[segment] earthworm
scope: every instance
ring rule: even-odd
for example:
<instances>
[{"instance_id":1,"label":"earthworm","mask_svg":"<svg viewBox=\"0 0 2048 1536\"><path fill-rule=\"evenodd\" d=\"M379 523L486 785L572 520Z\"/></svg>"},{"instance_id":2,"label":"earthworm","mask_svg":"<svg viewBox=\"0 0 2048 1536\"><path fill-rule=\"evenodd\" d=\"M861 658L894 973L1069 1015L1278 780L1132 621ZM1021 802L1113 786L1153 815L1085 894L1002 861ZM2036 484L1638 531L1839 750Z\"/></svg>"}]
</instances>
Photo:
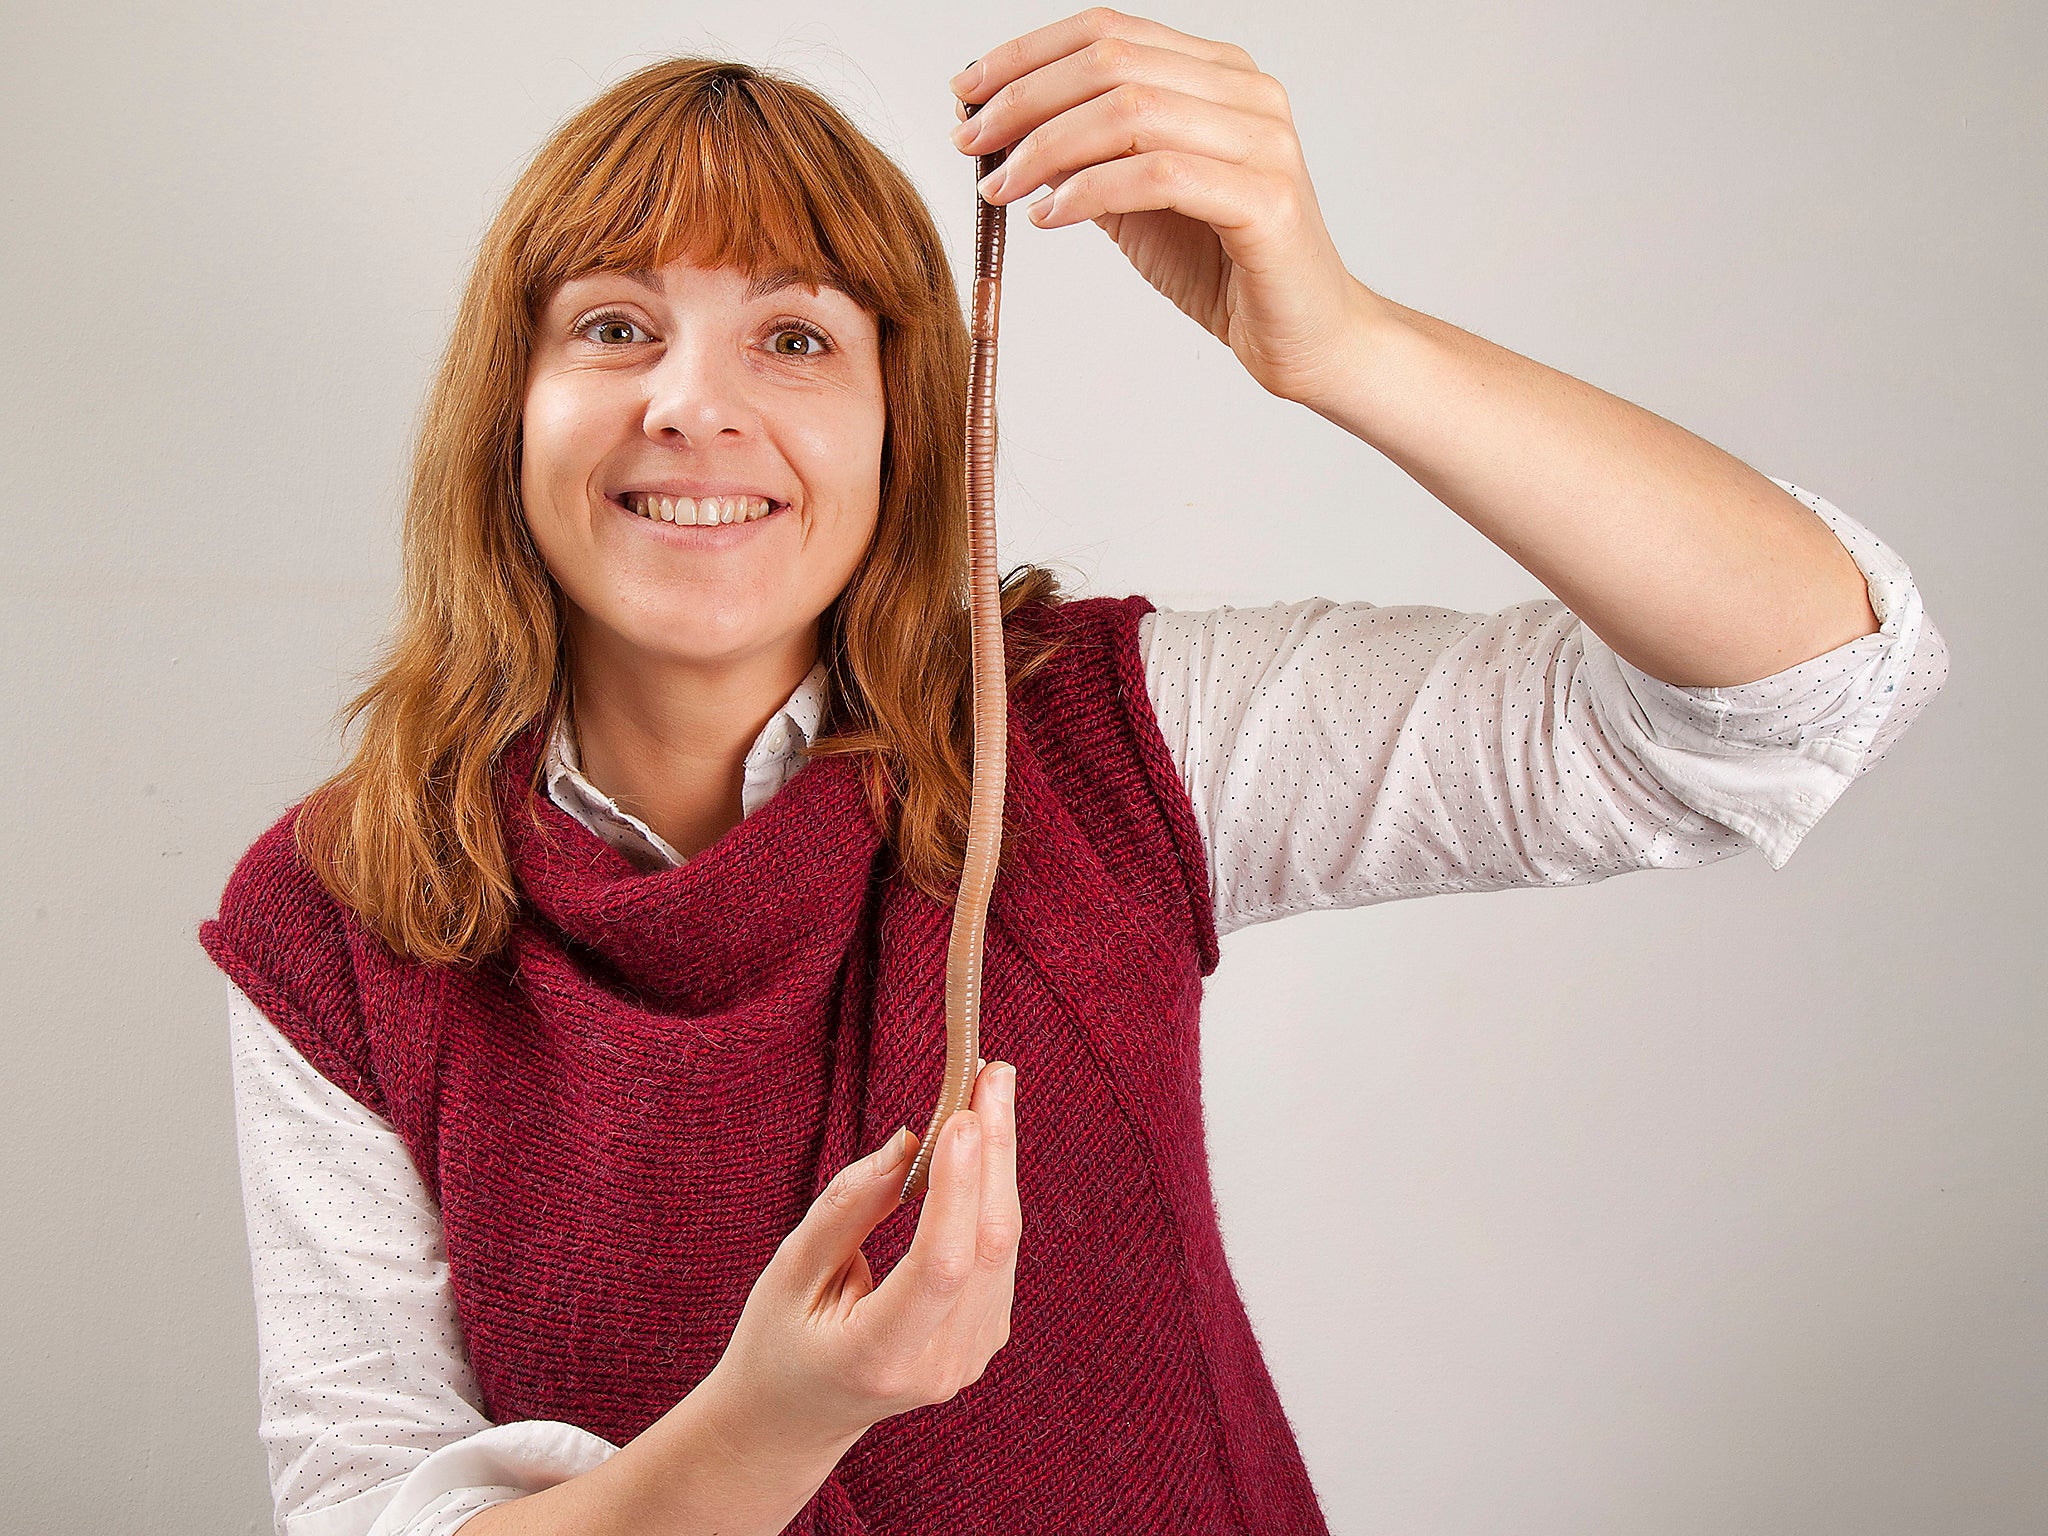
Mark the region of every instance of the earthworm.
<instances>
[{"instance_id":1,"label":"earthworm","mask_svg":"<svg viewBox=\"0 0 2048 1536\"><path fill-rule=\"evenodd\" d=\"M978 1030L984 929L1000 843L1006 768L1007 714L1005 657L997 573L993 493L995 430L994 398L999 304L1007 205L989 203L977 190L971 361L967 409L966 458L970 616L974 732L969 820L963 870L955 902L947 964L945 1006L947 1052L940 1096L899 1196L899 1203L924 1193L936 1138L947 1119L968 1101L978 1069ZM1005 161L1006 148L975 157L976 185ZM964 112L970 119L982 104L968 103Z\"/></svg>"}]
</instances>

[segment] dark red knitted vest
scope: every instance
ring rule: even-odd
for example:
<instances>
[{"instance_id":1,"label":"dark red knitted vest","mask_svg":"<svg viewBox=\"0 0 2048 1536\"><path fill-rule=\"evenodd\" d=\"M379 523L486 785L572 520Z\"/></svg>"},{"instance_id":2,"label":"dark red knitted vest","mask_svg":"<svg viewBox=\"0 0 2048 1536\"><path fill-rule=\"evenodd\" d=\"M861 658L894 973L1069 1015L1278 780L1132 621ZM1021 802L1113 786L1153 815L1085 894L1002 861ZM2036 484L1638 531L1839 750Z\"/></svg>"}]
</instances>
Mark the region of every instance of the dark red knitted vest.
<instances>
[{"instance_id":1,"label":"dark red knitted vest","mask_svg":"<svg viewBox=\"0 0 2048 1536\"><path fill-rule=\"evenodd\" d=\"M677 868L644 874L526 783L542 739L534 726L500 759L504 822L525 901L514 939L497 959L468 971L401 961L333 901L294 854L289 810L244 855L200 938L211 956L324 1075L397 1128L438 1201L465 1345L492 1420L566 1420L623 1445L682 1398L717 1362L754 1280L833 1173L907 1123L922 1132L944 1065L943 984L952 910L895 877L849 758L816 759L721 839ZM985 930L981 1049L1020 1072L1019 1185L1024 1219L1008 1344L955 1399L882 1421L863 1435L790 1529L813 1536L1323 1534L1327 1528L1224 1255L1208 1171L1200 1091L1199 998L1218 957L1201 832L1148 700L1135 628L1151 602L1135 595L1030 607L1010 619L1067 636L1065 650L1011 692L1006 807L1013 824ZM909 1246L922 1201L900 1205L864 1245L878 1281Z\"/></svg>"}]
</instances>

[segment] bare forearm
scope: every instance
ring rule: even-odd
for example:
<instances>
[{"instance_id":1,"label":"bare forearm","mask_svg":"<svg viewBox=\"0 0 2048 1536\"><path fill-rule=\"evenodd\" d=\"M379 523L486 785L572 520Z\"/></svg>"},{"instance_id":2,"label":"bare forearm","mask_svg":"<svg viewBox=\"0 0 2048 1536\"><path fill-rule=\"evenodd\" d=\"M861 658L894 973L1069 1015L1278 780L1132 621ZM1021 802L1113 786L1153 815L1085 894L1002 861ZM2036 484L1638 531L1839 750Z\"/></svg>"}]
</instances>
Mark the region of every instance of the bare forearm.
<instances>
[{"instance_id":1,"label":"bare forearm","mask_svg":"<svg viewBox=\"0 0 2048 1536\"><path fill-rule=\"evenodd\" d=\"M1359 360L1327 394L1299 401L1375 447L1542 582L1618 654L1651 675L1679 686L1732 686L1774 674L1878 629L1864 577L1840 541L1816 514L1740 460L1652 412L1359 286L1349 356Z\"/></svg>"},{"instance_id":2,"label":"bare forearm","mask_svg":"<svg viewBox=\"0 0 2048 1536\"><path fill-rule=\"evenodd\" d=\"M777 1536L802 1509L858 1437L827 1447L759 1444L718 1389L716 1372L670 1411L595 1469L550 1488L483 1511L461 1524L461 1536Z\"/></svg>"}]
</instances>

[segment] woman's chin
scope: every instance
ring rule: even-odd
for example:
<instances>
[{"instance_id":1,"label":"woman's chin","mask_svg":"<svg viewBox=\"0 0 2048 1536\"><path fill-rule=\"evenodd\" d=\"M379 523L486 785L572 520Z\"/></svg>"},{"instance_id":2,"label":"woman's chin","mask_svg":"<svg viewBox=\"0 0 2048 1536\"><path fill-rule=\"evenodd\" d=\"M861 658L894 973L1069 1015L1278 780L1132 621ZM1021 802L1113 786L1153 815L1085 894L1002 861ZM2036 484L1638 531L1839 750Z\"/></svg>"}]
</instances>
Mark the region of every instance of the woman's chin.
<instances>
[{"instance_id":1,"label":"woman's chin","mask_svg":"<svg viewBox=\"0 0 2048 1536\"><path fill-rule=\"evenodd\" d=\"M641 615L617 637L635 668L715 672L746 665L793 642L779 627L761 622L756 615L745 622L730 624L707 623L701 610L665 621L657 616Z\"/></svg>"}]
</instances>

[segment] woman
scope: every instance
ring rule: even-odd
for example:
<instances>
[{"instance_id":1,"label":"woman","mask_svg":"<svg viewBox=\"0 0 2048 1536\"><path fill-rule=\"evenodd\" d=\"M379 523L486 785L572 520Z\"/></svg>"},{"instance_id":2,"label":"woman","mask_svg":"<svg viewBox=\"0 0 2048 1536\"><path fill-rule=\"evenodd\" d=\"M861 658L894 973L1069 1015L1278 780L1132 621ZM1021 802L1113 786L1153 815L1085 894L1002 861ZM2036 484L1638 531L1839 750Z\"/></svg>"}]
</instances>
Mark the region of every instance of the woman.
<instances>
[{"instance_id":1,"label":"woman","mask_svg":"<svg viewBox=\"0 0 2048 1536\"><path fill-rule=\"evenodd\" d=\"M367 727L352 759L245 854L202 940L231 979L238 1115L262 1332L264 1427L281 1528L302 1533L591 1531L1324 1530L1322 1518L1225 1261L1206 1169L1199 1096L1199 998L1222 932L1302 910L1705 863L1757 845L1775 865L1941 685L1947 655L1900 559L1840 511L1627 404L1374 294L1346 273L1321 223L1280 87L1237 48L1093 10L1003 44L958 78L966 154L1011 146L993 202L1052 187L1034 222L1102 227L1157 288L1229 345L1261 384L1371 441L1561 596L1484 615L1324 601L1175 615L1139 597L1064 600L1048 571L1026 569L1003 592L1012 727L1002 864L986 937L983 1020L993 1064L939 1138L927 1201L896 1204L943 1054L939 999L966 824L970 731L962 508L967 337L940 239L905 177L814 92L734 63L664 60L602 93L542 147L485 239L416 450L400 633L348 718ZM1017 1137L1016 1078L1032 1081L1033 1134Z\"/></svg>"}]
</instances>

